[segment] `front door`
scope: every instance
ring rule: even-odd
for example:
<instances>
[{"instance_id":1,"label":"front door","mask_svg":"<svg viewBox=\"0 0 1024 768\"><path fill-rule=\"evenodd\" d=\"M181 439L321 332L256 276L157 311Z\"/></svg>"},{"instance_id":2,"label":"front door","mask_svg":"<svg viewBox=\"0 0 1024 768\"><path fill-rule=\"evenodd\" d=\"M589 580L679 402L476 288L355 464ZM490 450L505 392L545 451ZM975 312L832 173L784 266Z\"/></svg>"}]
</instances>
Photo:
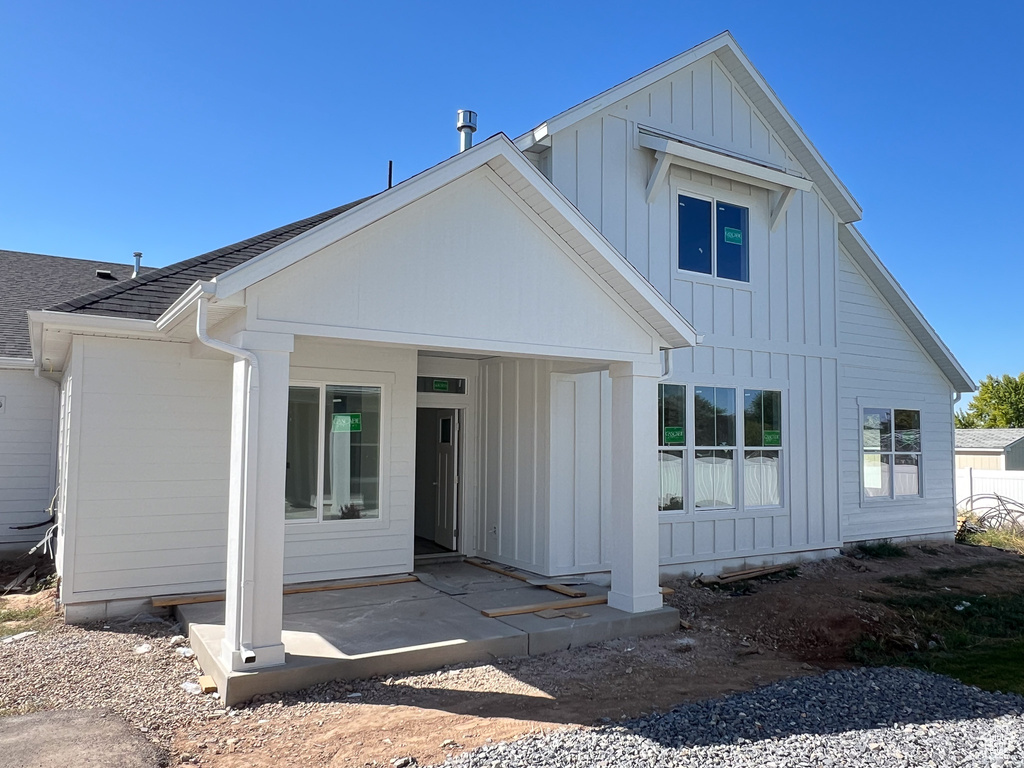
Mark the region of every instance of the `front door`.
<instances>
[{"instance_id":1,"label":"front door","mask_svg":"<svg viewBox=\"0 0 1024 768\"><path fill-rule=\"evenodd\" d=\"M459 503L459 413L458 409L418 408L417 413L416 485L415 502L415 530L418 554L428 554L432 552L456 551Z\"/></svg>"}]
</instances>

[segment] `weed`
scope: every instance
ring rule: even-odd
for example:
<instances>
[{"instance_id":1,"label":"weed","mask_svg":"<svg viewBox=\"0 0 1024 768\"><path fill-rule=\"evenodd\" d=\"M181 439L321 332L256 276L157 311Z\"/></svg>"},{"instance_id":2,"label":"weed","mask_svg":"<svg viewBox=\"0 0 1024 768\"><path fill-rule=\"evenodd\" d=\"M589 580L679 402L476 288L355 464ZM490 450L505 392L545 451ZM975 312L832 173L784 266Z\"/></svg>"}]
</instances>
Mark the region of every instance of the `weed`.
<instances>
[{"instance_id":1,"label":"weed","mask_svg":"<svg viewBox=\"0 0 1024 768\"><path fill-rule=\"evenodd\" d=\"M907 556L907 552L903 548L889 540L885 539L874 542L869 542L858 544L856 549L865 556L876 558L890 558L903 557Z\"/></svg>"},{"instance_id":2,"label":"weed","mask_svg":"<svg viewBox=\"0 0 1024 768\"><path fill-rule=\"evenodd\" d=\"M37 618L42 615L44 608L38 605L21 609L5 608L0 608L0 623L11 622L25 622Z\"/></svg>"},{"instance_id":3,"label":"weed","mask_svg":"<svg viewBox=\"0 0 1024 768\"><path fill-rule=\"evenodd\" d=\"M889 606L905 619L906 628L880 636L865 637L854 648L852 654L855 660L872 665L892 664L917 667L954 676L966 683L994 690L1024 692L1024 665L1019 664L1024 649L1024 593L988 597L949 592L924 594L908 594L871 599ZM924 583L923 579L904 579L900 585ZM964 569L932 569L956 572Z\"/></svg>"}]
</instances>

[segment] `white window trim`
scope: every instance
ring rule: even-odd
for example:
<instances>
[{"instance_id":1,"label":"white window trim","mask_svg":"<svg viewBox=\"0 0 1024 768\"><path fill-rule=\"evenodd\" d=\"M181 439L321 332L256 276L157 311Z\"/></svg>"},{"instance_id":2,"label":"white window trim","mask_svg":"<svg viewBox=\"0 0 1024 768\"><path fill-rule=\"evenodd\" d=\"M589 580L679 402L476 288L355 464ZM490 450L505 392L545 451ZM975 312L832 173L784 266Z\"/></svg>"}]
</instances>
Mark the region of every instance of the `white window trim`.
<instances>
[{"instance_id":1,"label":"white window trim","mask_svg":"<svg viewBox=\"0 0 1024 768\"><path fill-rule=\"evenodd\" d=\"M858 438L859 454L857 458L859 466L858 476L860 485L860 506L864 507L909 504L922 501L924 497L925 478L924 457L926 447L924 421L923 398L909 402L902 402L894 405L882 403L865 398L857 398L858 406ZM892 412L893 428L895 428L894 410L910 410L918 412L921 425L921 448L919 452L878 451L878 453L893 456L897 453L915 453L919 456L918 469L918 493L914 495L895 496L895 471L890 469L890 494L886 496L867 496L865 492L864 448L863 439L865 409L886 409Z\"/></svg>"},{"instance_id":2,"label":"white window trim","mask_svg":"<svg viewBox=\"0 0 1024 768\"><path fill-rule=\"evenodd\" d=\"M390 410L390 381L371 376L354 376L348 374L336 377L311 379L290 379L289 387L302 387L317 388L319 392L318 442L317 455L317 519L302 519L286 520L286 527L297 532L314 528L322 532L375 530L390 527L390 515L389 493L390 485L390 439L391 433ZM380 389L380 437L378 447L379 514L377 518L350 520L323 520L323 467L325 455L326 386L374 387Z\"/></svg>"},{"instance_id":3,"label":"white window trim","mask_svg":"<svg viewBox=\"0 0 1024 768\"><path fill-rule=\"evenodd\" d=\"M762 383L718 384L696 383L692 381L662 381L658 384L674 384L686 387L685 413L686 427L686 444L682 446L667 446L662 444L659 436L657 451L674 450L684 452L684 508L680 510L659 510L659 515L690 519L702 517L721 517L749 511L764 512L786 510L789 484L787 453L789 449L790 415L789 388L781 382ZM695 391L698 386L733 389L736 397L736 446L697 447L695 443ZM735 455L732 480L735 504L731 506L697 508L695 502L695 454L696 450L732 450ZM741 409L743 392L748 389L780 392L783 410L782 429L782 443L779 447L749 446L745 445L745 432ZM745 502L745 484L742 480L746 450L759 451L778 451L780 484L778 505L747 506ZM897 497L906 500L914 497Z\"/></svg>"},{"instance_id":4,"label":"white window trim","mask_svg":"<svg viewBox=\"0 0 1024 768\"><path fill-rule=\"evenodd\" d=\"M760 195L734 192L673 176L671 187L673 192L670 221L670 244L673 261L672 274L674 279L682 279L729 287L741 290L752 290L754 282L754 239L755 220L760 220L763 199ZM707 201L712 204L712 274L683 269L679 265L679 195ZM748 265L748 280L744 281L717 276L717 233L715 229L717 218L716 202L721 202L747 210Z\"/></svg>"}]
</instances>

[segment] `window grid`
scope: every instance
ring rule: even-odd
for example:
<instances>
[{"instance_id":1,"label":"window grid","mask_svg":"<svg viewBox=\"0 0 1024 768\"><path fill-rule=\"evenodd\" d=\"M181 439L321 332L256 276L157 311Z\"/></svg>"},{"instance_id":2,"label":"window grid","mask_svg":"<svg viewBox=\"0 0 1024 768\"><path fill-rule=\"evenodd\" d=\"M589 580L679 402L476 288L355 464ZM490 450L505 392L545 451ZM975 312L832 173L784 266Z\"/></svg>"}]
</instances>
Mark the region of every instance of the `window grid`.
<instances>
[{"instance_id":1,"label":"window grid","mask_svg":"<svg viewBox=\"0 0 1024 768\"><path fill-rule=\"evenodd\" d=\"M865 500L869 502L921 497L921 450L920 410L910 409L863 407L862 412L862 493Z\"/></svg>"}]
</instances>

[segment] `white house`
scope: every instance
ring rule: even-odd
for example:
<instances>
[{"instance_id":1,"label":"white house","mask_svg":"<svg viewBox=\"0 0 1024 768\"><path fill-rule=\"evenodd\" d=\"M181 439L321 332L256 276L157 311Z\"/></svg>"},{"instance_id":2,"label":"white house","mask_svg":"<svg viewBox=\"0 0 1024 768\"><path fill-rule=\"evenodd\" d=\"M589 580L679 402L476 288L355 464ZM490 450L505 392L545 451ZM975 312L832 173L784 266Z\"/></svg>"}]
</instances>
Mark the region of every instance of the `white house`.
<instances>
[{"instance_id":1,"label":"white house","mask_svg":"<svg viewBox=\"0 0 1024 768\"><path fill-rule=\"evenodd\" d=\"M135 602L160 594L227 589L225 663L236 670L250 649L261 667L281 663L281 583L410 572L417 548L474 554L546 575L610 573L610 605L638 613L660 607L659 575L824 556L848 542L882 537L945 538L954 531L952 398L974 385L855 228L861 209L728 32L544 122L513 142L500 133L377 195L31 315L33 361L61 385L59 554L62 599L70 621L136 608Z\"/></svg>"},{"instance_id":2,"label":"white house","mask_svg":"<svg viewBox=\"0 0 1024 768\"><path fill-rule=\"evenodd\" d=\"M134 268L125 265L5 250L0 250L0 414L0 554L22 553L39 541L47 530L48 511L55 492L55 479L59 377L42 376L43 365L33 362L26 311L41 309L132 276Z\"/></svg>"}]
</instances>

